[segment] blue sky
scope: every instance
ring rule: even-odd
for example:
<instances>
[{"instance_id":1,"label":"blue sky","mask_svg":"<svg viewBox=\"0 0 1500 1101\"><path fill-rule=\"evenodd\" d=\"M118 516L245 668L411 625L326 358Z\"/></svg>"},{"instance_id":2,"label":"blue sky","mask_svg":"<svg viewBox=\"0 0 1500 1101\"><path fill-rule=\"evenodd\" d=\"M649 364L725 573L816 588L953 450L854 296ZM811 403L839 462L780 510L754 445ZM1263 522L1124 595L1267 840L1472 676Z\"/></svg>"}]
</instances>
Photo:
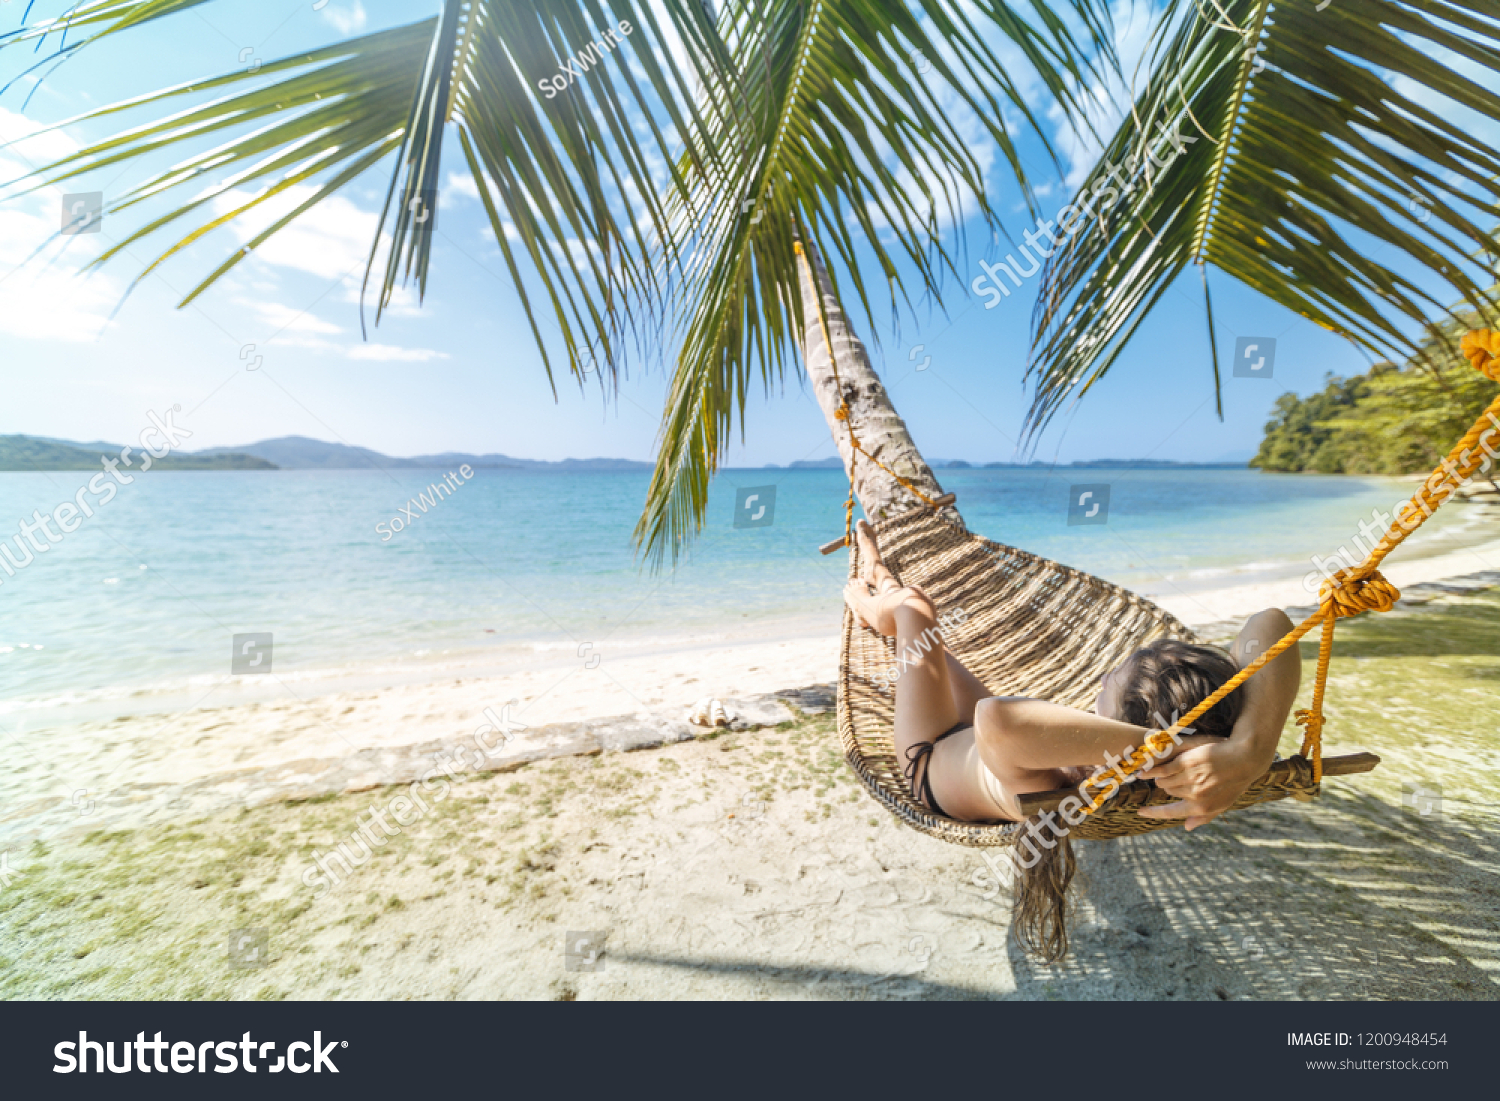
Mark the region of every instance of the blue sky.
<instances>
[{"instance_id":1,"label":"blue sky","mask_svg":"<svg viewBox=\"0 0 1500 1101\"><path fill-rule=\"evenodd\" d=\"M426 303L404 295L366 342L360 336L356 290L389 172L382 168L362 179L266 245L188 309L174 310L176 299L249 236L231 227L208 236L145 280L109 320L147 249L80 280L79 266L138 220L110 214L101 233L68 238L21 265L60 223L60 190L0 205L0 356L7 368L0 432L124 441L136 439L150 411L179 404L195 450L293 433L366 446L397 455L456 450L550 459L596 456L651 458L669 364L639 364L611 402L563 377L554 398L479 204L456 181L445 189ZM1057 420L1036 448L1036 457L1066 461L1114 457L1212 461L1242 459L1253 453L1275 397L1320 388L1325 372L1356 373L1367 364L1348 344L1222 277L1212 277L1221 362L1227 367L1238 337L1276 338L1274 379L1225 379L1225 420L1215 417L1202 294L1194 272L1167 295L1106 380ZM1030 286L990 310L967 288L985 251L975 233L964 279L945 286L946 311L903 318L899 337L877 304L880 327L854 317L899 408L929 459L1013 460L1028 395L1022 385L1031 307ZM317 12L309 1L254 4L224 0L93 47L54 74L21 110L33 82L23 81L0 98L0 143L112 100L275 57L430 14L437 4L333 0ZM835 453L823 419L799 377L751 402L745 441L731 449L726 465L781 464ZM75 135L41 135L0 151L0 175L6 180L70 148ZM1015 232L1030 226L997 155L981 149ZM147 174L141 166L82 179L65 190L115 192ZM1063 139L1070 177L1086 167L1092 152ZM1122 20L1124 46L1140 43L1145 20ZM17 50L0 62L6 80L32 59ZM1067 187L1059 182L1041 200L1048 213L1065 203ZM1047 179L1047 163L1033 142L1026 154L1039 179ZM455 145L444 154L449 179L464 173ZM0 9L7 28L18 24L23 4Z\"/></svg>"}]
</instances>

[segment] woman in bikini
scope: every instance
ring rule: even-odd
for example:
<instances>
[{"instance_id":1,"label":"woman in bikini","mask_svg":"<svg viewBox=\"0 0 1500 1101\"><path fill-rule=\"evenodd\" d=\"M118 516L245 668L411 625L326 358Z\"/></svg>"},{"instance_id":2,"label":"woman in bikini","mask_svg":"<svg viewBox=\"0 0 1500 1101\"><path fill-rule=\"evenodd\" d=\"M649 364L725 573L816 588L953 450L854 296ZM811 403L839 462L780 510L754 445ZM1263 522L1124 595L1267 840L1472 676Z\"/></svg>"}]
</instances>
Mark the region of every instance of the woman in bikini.
<instances>
[{"instance_id":1,"label":"woman in bikini","mask_svg":"<svg viewBox=\"0 0 1500 1101\"><path fill-rule=\"evenodd\" d=\"M914 797L936 813L961 821L1023 821L1018 796L1076 784L1141 746L1150 729L1162 729L1187 712L1293 627L1283 611L1271 608L1249 618L1229 651L1164 639L1139 650L1103 677L1092 713L1042 700L996 695L941 645L915 646L918 638L941 639L937 610L920 588L900 585L882 561L873 529L863 520L857 528L863 574L846 587L845 598L860 624L896 640L898 654L921 656L907 665L895 685L894 744ZM1143 816L1185 820L1188 831L1203 825L1227 809L1271 763L1301 682L1301 658L1292 647L1212 709L1166 755L1140 774L1177 798L1174 803L1142 809ZM1066 953L1066 889L1072 874L1072 854L1064 836L1062 844L1043 849L1017 879L1015 933L1030 950L1050 960Z\"/></svg>"}]
</instances>

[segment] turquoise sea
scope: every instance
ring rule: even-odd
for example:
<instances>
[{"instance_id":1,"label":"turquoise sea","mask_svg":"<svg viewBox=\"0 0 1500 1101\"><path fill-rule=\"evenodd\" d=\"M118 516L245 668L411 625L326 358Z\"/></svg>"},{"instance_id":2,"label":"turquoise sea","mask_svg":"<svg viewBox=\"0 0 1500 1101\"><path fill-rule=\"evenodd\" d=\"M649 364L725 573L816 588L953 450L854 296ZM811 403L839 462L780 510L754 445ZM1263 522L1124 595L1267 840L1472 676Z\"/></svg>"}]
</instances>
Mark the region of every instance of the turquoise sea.
<instances>
[{"instance_id":1,"label":"turquoise sea","mask_svg":"<svg viewBox=\"0 0 1500 1101\"><path fill-rule=\"evenodd\" d=\"M675 569L654 574L637 559L631 539L648 474L482 472L408 524L401 511L440 471L153 472L140 475L57 544L10 577L0 572L0 724L63 707L102 713L160 693L187 694L226 682L235 633L270 632L277 678L309 694L340 679L379 684L431 678L439 669L496 670L589 643L600 651L723 637L780 637L831 629L838 616L844 559L818 555L818 545L841 534L845 481L838 470L724 470L714 483L708 528ZM1388 509L1410 492L1411 484L1388 479L1271 475L1248 470L1027 469L940 471L973 529L1149 592L1184 591L1306 573L1308 555L1349 541L1372 508ZM22 520L73 499L89 472L0 474L0 536L11 542ZM1067 526L1070 485L1107 482L1112 487L1107 525ZM1463 540L1477 510L1457 504L1439 514L1411 550L1421 554ZM734 527L736 489L775 486L774 522L768 527Z\"/></svg>"}]
</instances>

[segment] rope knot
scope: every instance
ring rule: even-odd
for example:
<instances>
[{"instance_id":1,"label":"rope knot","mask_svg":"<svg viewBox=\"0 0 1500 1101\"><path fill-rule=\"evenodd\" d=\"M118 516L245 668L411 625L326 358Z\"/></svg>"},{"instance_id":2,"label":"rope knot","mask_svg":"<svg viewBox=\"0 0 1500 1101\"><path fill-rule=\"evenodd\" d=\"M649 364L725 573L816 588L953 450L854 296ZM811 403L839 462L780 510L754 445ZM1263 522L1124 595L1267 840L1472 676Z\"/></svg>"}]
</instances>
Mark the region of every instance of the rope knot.
<instances>
[{"instance_id":1,"label":"rope knot","mask_svg":"<svg viewBox=\"0 0 1500 1101\"><path fill-rule=\"evenodd\" d=\"M1325 722L1324 716L1319 712L1306 709L1300 709L1295 712L1295 723L1304 728L1304 739L1309 739L1320 743L1322 730Z\"/></svg>"},{"instance_id":2,"label":"rope knot","mask_svg":"<svg viewBox=\"0 0 1500 1101\"><path fill-rule=\"evenodd\" d=\"M1500 334L1487 329L1473 330L1464 335L1461 341L1461 350L1474 368L1492 381L1500 382Z\"/></svg>"},{"instance_id":3,"label":"rope knot","mask_svg":"<svg viewBox=\"0 0 1500 1101\"><path fill-rule=\"evenodd\" d=\"M1368 577L1356 578L1352 570L1341 568L1319 588L1319 604L1325 609L1331 609L1336 618L1351 617L1367 611L1385 612L1390 610L1400 598L1400 591L1378 571L1372 571Z\"/></svg>"},{"instance_id":4,"label":"rope knot","mask_svg":"<svg viewBox=\"0 0 1500 1101\"><path fill-rule=\"evenodd\" d=\"M846 402L840 406L835 412L835 419L842 421L847 421L851 412Z\"/></svg>"},{"instance_id":5,"label":"rope knot","mask_svg":"<svg viewBox=\"0 0 1500 1101\"><path fill-rule=\"evenodd\" d=\"M1304 729L1302 755L1311 761L1314 782L1320 782L1322 777L1322 765L1321 752L1322 732L1325 720L1320 710L1303 709L1295 712L1295 722Z\"/></svg>"}]
</instances>

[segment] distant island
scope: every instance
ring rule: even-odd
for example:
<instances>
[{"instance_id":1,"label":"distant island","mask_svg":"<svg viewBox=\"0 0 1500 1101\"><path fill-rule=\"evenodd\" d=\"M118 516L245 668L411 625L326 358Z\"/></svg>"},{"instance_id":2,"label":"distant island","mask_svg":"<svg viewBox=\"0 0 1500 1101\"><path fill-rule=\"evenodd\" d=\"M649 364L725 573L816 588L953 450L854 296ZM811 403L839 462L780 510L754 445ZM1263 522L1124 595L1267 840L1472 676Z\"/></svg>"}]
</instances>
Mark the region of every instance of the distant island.
<instances>
[{"instance_id":1,"label":"distant island","mask_svg":"<svg viewBox=\"0 0 1500 1101\"><path fill-rule=\"evenodd\" d=\"M390 457L374 450L290 435L233 448L217 448L172 454L152 461L155 468L170 470L241 470L454 469L464 464L476 469L531 471L632 471L653 469L652 463L621 459L599 458L552 461L521 459L499 454L480 455L452 452L406 458ZM0 472L99 469L101 456L118 456L122 445L99 441L87 443L21 435L0 435Z\"/></svg>"},{"instance_id":2,"label":"distant island","mask_svg":"<svg viewBox=\"0 0 1500 1101\"><path fill-rule=\"evenodd\" d=\"M1069 463L1057 463L1034 461L1026 463L992 462L980 465L957 461L940 464L950 469L976 468L981 469L1040 469L1059 468L1082 469L1099 468L1148 470L1185 469L1246 469L1249 461L1200 462L1144 459L1099 459L1074 461Z\"/></svg>"},{"instance_id":3,"label":"distant island","mask_svg":"<svg viewBox=\"0 0 1500 1101\"><path fill-rule=\"evenodd\" d=\"M1420 354L1401 366L1388 362L1376 362L1365 373L1346 377L1326 376L1324 390L1301 397L1288 392L1277 399L1260 448L1250 465L1266 471L1395 476L1425 473L1435 466L1497 395L1496 383L1473 369L1457 349L1463 333L1484 323L1472 310L1436 327L1420 346ZM1491 468L1483 474L1493 484L1496 474ZM1491 293L1500 300L1500 287Z\"/></svg>"},{"instance_id":4,"label":"distant island","mask_svg":"<svg viewBox=\"0 0 1500 1101\"><path fill-rule=\"evenodd\" d=\"M175 453L153 460L153 468L167 470L230 470L253 471L296 470L384 470L431 469L454 470L463 465L479 470L577 472L650 471L653 463L625 459L597 458L550 461L517 458L498 453L478 454L451 452L405 458L389 456L374 450L299 436L286 436L237 447ZM0 473L99 469L101 457L118 456L122 445L103 441L79 442L22 435L0 435ZM937 460L931 465L936 469L1009 469L1096 468L1153 469L1244 469L1246 462L1188 462L1102 459L1059 464L1041 461L972 463L961 460ZM842 459L834 456L816 460L797 460L786 465L788 470L842 470ZM773 469L775 464L764 467L746 469Z\"/></svg>"},{"instance_id":5,"label":"distant island","mask_svg":"<svg viewBox=\"0 0 1500 1101\"><path fill-rule=\"evenodd\" d=\"M122 446L103 443L84 444L20 435L0 435L0 472L34 471L100 470L101 455L118 456ZM152 460L152 468L167 470L276 470L277 465L261 457L236 450L223 449L216 452L171 454Z\"/></svg>"},{"instance_id":6,"label":"distant island","mask_svg":"<svg viewBox=\"0 0 1500 1101\"><path fill-rule=\"evenodd\" d=\"M843 469L843 462L838 456L817 460L799 460L787 464L787 468L792 470L815 469Z\"/></svg>"}]
</instances>

